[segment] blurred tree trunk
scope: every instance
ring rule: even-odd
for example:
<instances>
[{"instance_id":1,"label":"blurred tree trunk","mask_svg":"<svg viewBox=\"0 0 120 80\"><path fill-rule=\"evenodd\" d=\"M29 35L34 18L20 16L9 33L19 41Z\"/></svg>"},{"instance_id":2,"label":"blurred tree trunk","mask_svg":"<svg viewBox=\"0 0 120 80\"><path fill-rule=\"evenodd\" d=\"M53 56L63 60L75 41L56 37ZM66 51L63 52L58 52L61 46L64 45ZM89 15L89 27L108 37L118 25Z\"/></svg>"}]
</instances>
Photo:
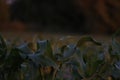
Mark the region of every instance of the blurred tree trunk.
<instances>
[{"instance_id":1,"label":"blurred tree trunk","mask_svg":"<svg viewBox=\"0 0 120 80\"><path fill-rule=\"evenodd\" d=\"M9 6L10 5L6 4L6 0L0 0L0 24L2 24L8 22L9 20L10 15L9 14Z\"/></svg>"},{"instance_id":2,"label":"blurred tree trunk","mask_svg":"<svg viewBox=\"0 0 120 80\"><path fill-rule=\"evenodd\" d=\"M20 31L24 31L25 29L25 25L22 23L18 21L11 22L10 19L9 5L6 3L6 0L0 0L0 31L16 31L16 32Z\"/></svg>"},{"instance_id":3,"label":"blurred tree trunk","mask_svg":"<svg viewBox=\"0 0 120 80\"><path fill-rule=\"evenodd\" d=\"M0 31L4 30L2 29L7 29L8 31L9 27L7 28L4 26L7 25L9 22L9 5L6 4L6 0L0 0Z\"/></svg>"},{"instance_id":4,"label":"blurred tree trunk","mask_svg":"<svg viewBox=\"0 0 120 80\"><path fill-rule=\"evenodd\" d=\"M116 23L116 21L111 17L113 17L117 14L115 13L118 13L118 11L116 12L113 11L115 10L110 9L110 11L106 4L105 0L100 0L98 0L95 7L96 7L96 10L101 17L102 19L108 26L106 26L106 29L111 29L111 32L113 29L113 31L117 29L118 28L118 24L120 23ZM109 0L108 1L106 0L108 4L109 1L111 1ZM114 5L114 0L112 1L113 3ZM116 8L115 4L114 7ZM112 14L112 16L109 15ZM120 4L119 3L119 5L120 5Z\"/></svg>"},{"instance_id":5,"label":"blurred tree trunk","mask_svg":"<svg viewBox=\"0 0 120 80\"><path fill-rule=\"evenodd\" d=\"M76 3L80 10L81 9L82 11L86 17L86 24L88 24L84 27L87 27L93 32L96 30L97 33L99 29L99 32L103 32L105 33L109 32L113 32L119 28L120 26L120 0L76 0L77 3Z\"/></svg>"}]
</instances>

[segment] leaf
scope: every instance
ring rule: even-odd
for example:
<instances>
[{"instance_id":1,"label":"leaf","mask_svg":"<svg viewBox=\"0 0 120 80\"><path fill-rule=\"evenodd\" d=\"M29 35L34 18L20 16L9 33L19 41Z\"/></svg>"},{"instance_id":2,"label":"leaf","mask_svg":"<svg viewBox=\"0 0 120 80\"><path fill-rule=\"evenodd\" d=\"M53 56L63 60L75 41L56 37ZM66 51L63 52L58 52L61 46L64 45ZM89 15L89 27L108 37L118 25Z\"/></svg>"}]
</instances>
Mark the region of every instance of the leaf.
<instances>
[{"instance_id":1,"label":"leaf","mask_svg":"<svg viewBox=\"0 0 120 80\"><path fill-rule=\"evenodd\" d=\"M28 55L29 59L30 59L34 62L36 66L51 66L56 68L57 66L55 62L51 59L45 56L38 53L39 54L30 54Z\"/></svg>"},{"instance_id":2,"label":"leaf","mask_svg":"<svg viewBox=\"0 0 120 80\"><path fill-rule=\"evenodd\" d=\"M69 57L73 56L74 52L75 54L76 49L76 45L72 44L68 45L67 45L65 49L64 47L63 56L65 58L69 58Z\"/></svg>"},{"instance_id":3,"label":"leaf","mask_svg":"<svg viewBox=\"0 0 120 80\"><path fill-rule=\"evenodd\" d=\"M40 79L36 79L40 76L38 67L34 66L32 62L25 62L21 64L21 73L24 80L38 80Z\"/></svg>"},{"instance_id":4,"label":"leaf","mask_svg":"<svg viewBox=\"0 0 120 80\"><path fill-rule=\"evenodd\" d=\"M60 48L61 53L64 53L64 51L67 46L68 45L64 45L61 47Z\"/></svg>"},{"instance_id":5,"label":"leaf","mask_svg":"<svg viewBox=\"0 0 120 80\"><path fill-rule=\"evenodd\" d=\"M87 50L88 51L85 55L87 56L87 62L86 60L87 66L86 64L87 68L87 72L89 76L91 76L95 73L98 72L100 67L103 63L105 59L104 58L105 58L104 53L100 53L100 52L99 48L95 47L92 47ZM102 56L103 58L100 57Z\"/></svg>"},{"instance_id":6,"label":"leaf","mask_svg":"<svg viewBox=\"0 0 120 80\"><path fill-rule=\"evenodd\" d=\"M115 39L114 37L112 40L112 55L116 55L120 56L120 43L118 43Z\"/></svg>"},{"instance_id":7,"label":"leaf","mask_svg":"<svg viewBox=\"0 0 120 80\"><path fill-rule=\"evenodd\" d=\"M114 76L114 80L119 80L120 78L120 71L119 66L119 62L118 62L114 65L114 67L110 68L111 70L111 74L113 78Z\"/></svg>"},{"instance_id":8,"label":"leaf","mask_svg":"<svg viewBox=\"0 0 120 80\"><path fill-rule=\"evenodd\" d=\"M82 79L82 76L84 75L79 74L80 63L75 59L77 58L74 58L65 64L69 67L71 67L72 72L71 70L72 76L74 79L74 80L78 79L76 80Z\"/></svg>"},{"instance_id":9,"label":"leaf","mask_svg":"<svg viewBox=\"0 0 120 80\"><path fill-rule=\"evenodd\" d=\"M72 59L73 59L76 49L76 45L72 44L68 44L70 45L65 45L58 49L60 50L57 50L61 52L58 54L56 54L57 61L58 61L63 64L64 64L68 61Z\"/></svg>"},{"instance_id":10,"label":"leaf","mask_svg":"<svg viewBox=\"0 0 120 80\"><path fill-rule=\"evenodd\" d=\"M119 35L120 35L120 29L119 29L112 35L112 39L113 39Z\"/></svg>"},{"instance_id":11,"label":"leaf","mask_svg":"<svg viewBox=\"0 0 120 80\"><path fill-rule=\"evenodd\" d=\"M115 63L113 62L117 60L120 60L120 41L119 43L117 39L116 39L119 34L120 34L120 30L118 30L114 35L113 33L112 39L112 43L109 48L109 51L112 59L112 63ZM113 61L113 60L114 60L114 61Z\"/></svg>"},{"instance_id":12,"label":"leaf","mask_svg":"<svg viewBox=\"0 0 120 80\"><path fill-rule=\"evenodd\" d=\"M29 48L27 43L25 43L17 47L22 53L27 54L33 54L32 50Z\"/></svg>"},{"instance_id":13,"label":"leaf","mask_svg":"<svg viewBox=\"0 0 120 80\"><path fill-rule=\"evenodd\" d=\"M77 56L76 56L79 62L80 66L79 71L83 78L84 77L90 77L91 76L98 71L100 67L104 60L104 55L105 54L101 53L101 49L98 48L100 47L96 47L91 46L87 47L85 47L87 48L82 51L78 48L77 51Z\"/></svg>"},{"instance_id":14,"label":"leaf","mask_svg":"<svg viewBox=\"0 0 120 80\"><path fill-rule=\"evenodd\" d=\"M14 71L14 69L17 70L17 67L18 69L23 61L23 59L20 55L19 52L16 48L12 48L9 55L8 56L5 61L5 66L8 67L8 65L10 69L11 67Z\"/></svg>"},{"instance_id":15,"label":"leaf","mask_svg":"<svg viewBox=\"0 0 120 80\"><path fill-rule=\"evenodd\" d=\"M3 60L4 59L7 52L7 46L6 42L0 34L0 59Z\"/></svg>"},{"instance_id":16,"label":"leaf","mask_svg":"<svg viewBox=\"0 0 120 80\"><path fill-rule=\"evenodd\" d=\"M47 40L41 40L43 41L38 41L37 44L37 49L41 51L43 54L44 55L52 59L53 60L55 60L55 58L53 54L52 48L50 42Z\"/></svg>"},{"instance_id":17,"label":"leaf","mask_svg":"<svg viewBox=\"0 0 120 80\"><path fill-rule=\"evenodd\" d=\"M96 41L91 37L87 36L84 37L82 37L77 43L78 48L79 47L86 43L87 42L91 42L97 45L102 45L102 44Z\"/></svg>"},{"instance_id":18,"label":"leaf","mask_svg":"<svg viewBox=\"0 0 120 80\"><path fill-rule=\"evenodd\" d=\"M6 42L2 36L0 34L0 48L5 49L7 48Z\"/></svg>"},{"instance_id":19,"label":"leaf","mask_svg":"<svg viewBox=\"0 0 120 80\"><path fill-rule=\"evenodd\" d=\"M4 64L7 53L7 51L8 51L6 42L2 36L0 34L0 66L4 66L2 65Z\"/></svg>"},{"instance_id":20,"label":"leaf","mask_svg":"<svg viewBox=\"0 0 120 80\"><path fill-rule=\"evenodd\" d=\"M78 63L79 67L79 74L83 77L85 77L86 68L86 64L83 58L83 54L81 52L79 48L77 48L76 51L76 58L79 64Z\"/></svg>"},{"instance_id":21,"label":"leaf","mask_svg":"<svg viewBox=\"0 0 120 80\"><path fill-rule=\"evenodd\" d=\"M120 61L119 61L115 63L115 67L119 70L120 70Z\"/></svg>"}]
</instances>

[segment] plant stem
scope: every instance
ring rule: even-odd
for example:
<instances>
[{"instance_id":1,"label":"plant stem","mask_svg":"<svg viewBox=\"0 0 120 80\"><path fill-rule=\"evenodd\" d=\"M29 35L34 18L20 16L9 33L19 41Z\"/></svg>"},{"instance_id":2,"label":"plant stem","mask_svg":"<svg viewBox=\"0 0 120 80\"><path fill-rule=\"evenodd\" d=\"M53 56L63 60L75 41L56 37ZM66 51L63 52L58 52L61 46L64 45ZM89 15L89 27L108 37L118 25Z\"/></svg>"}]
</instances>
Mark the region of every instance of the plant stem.
<instances>
[{"instance_id":1,"label":"plant stem","mask_svg":"<svg viewBox=\"0 0 120 80\"><path fill-rule=\"evenodd\" d=\"M56 71L53 72L53 75L52 80L54 80L56 76L58 69L59 67L60 69L61 65L58 65L58 68L54 70Z\"/></svg>"}]
</instances>

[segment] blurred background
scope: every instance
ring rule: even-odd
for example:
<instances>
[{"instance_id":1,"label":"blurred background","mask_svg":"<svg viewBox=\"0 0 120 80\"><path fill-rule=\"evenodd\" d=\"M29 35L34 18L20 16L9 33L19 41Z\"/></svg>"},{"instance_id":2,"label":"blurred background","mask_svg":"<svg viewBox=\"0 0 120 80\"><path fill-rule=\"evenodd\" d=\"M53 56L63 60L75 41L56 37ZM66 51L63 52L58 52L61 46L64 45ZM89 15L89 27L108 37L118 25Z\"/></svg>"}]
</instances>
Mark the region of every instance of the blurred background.
<instances>
[{"instance_id":1,"label":"blurred background","mask_svg":"<svg viewBox=\"0 0 120 80\"><path fill-rule=\"evenodd\" d=\"M120 0L0 0L0 31L5 32L13 31L22 32L30 31L31 32L40 32L61 33L66 33L85 34L111 34L115 32L120 26Z\"/></svg>"}]
</instances>

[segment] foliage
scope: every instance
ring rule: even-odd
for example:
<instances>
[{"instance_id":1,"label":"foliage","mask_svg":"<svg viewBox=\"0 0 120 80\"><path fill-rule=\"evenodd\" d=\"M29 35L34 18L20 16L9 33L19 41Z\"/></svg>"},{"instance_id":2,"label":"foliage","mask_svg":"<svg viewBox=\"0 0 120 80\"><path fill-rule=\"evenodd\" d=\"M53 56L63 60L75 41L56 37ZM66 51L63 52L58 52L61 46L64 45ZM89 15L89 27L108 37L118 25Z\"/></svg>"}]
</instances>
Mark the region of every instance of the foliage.
<instances>
[{"instance_id":1,"label":"foliage","mask_svg":"<svg viewBox=\"0 0 120 80\"><path fill-rule=\"evenodd\" d=\"M39 40L36 42L34 41L30 43L26 42L19 45L15 42L16 43L10 43L1 36L0 37L0 80L120 80L120 75L119 77L120 71L120 44L117 40L116 37L119 33L118 31L114 36L113 34L112 40L109 44L104 43L95 41L92 37L88 36L81 37L79 41L75 43L62 44L61 46L55 45L54 47L49 40Z\"/></svg>"}]
</instances>

